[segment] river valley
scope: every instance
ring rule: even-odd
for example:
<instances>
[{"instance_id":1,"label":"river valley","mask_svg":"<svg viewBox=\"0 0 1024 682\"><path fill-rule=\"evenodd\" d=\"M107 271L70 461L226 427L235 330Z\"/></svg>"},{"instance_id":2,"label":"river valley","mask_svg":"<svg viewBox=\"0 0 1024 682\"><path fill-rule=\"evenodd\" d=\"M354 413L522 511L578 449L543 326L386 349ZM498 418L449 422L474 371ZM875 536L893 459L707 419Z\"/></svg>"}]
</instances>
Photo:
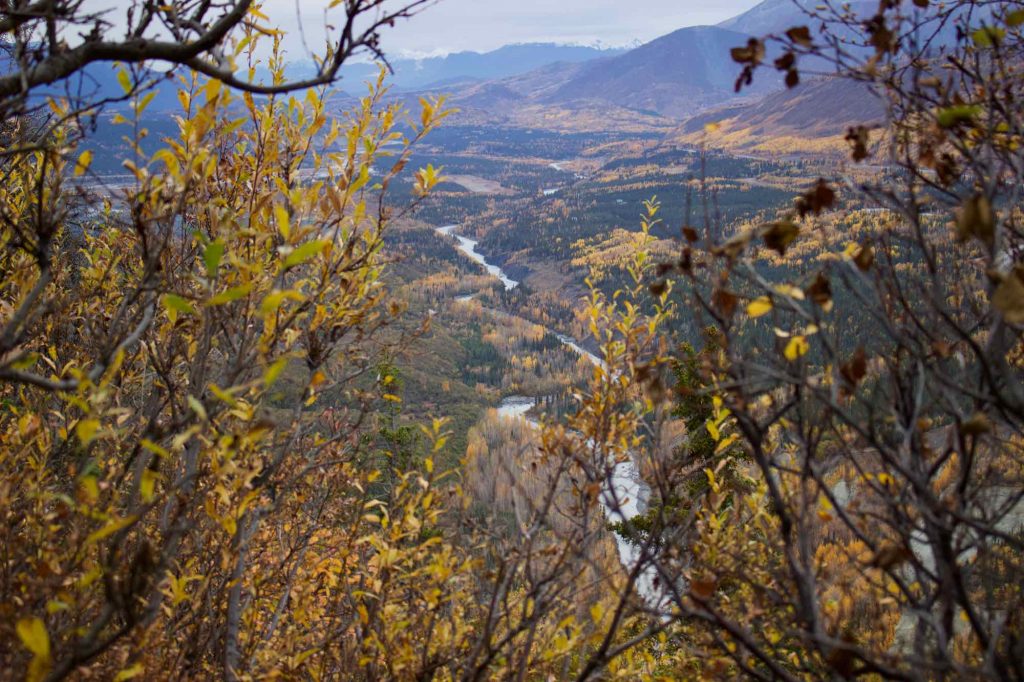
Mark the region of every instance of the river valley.
<instances>
[{"instance_id":1,"label":"river valley","mask_svg":"<svg viewBox=\"0 0 1024 682\"><path fill-rule=\"evenodd\" d=\"M642 480L635 462L630 459L614 465L610 479L604 486L601 503L609 520L616 523L630 520L644 512L650 491ZM485 256L476 250L478 242L459 235L455 231L459 225L448 225L435 229L443 237L454 237L457 241L457 249L502 282L508 291L516 288L520 283L513 280L498 266L488 262ZM536 428L541 428L541 423L529 415L539 402L536 397L514 395L504 398L497 409L499 416L509 419L523 419ZM604 360L584 348L578 340L567 335L551 331L562 344L603 371L607 371L608 367ZM656 575L653 568L648 567L638 579L637 590L644 599L652 603L660 602L663 597L656 585ZM615 533L620 561L627 570L631 570L640 558L640 548ZM496 315L505 316L510 314L503 311L487 309ZM460 296L456 301L463 302L471 300L473 296Z\"/></svg>"}]
</instances>

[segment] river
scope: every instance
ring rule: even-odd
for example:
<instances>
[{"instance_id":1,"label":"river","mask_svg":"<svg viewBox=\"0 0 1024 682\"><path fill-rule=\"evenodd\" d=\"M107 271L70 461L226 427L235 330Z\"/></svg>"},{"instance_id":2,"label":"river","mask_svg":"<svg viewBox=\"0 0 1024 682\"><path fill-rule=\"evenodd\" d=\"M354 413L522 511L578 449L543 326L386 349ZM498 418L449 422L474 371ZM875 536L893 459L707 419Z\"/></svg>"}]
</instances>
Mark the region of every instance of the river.
<instances>
[{"instance_id":1,"label":"river","mask_svg":"<svg viewBox=\"0 0 1024 682\"><path fill-rule=\"evenodd\" d=\"M437 232L446 236L454 236L458 242L457 248L475 262L484 267L489 274L498 278L504 285L507 291L515 289L520 283L507 276L501 268L488 262L482 254L476 251L476 247L479 242L454 233L458 225L449 225L437 228Z\"/></svg>"},{"instance_id":2,"label":"river","mask_svg":"<svg viewBox=\"0 0 1024 682\"><path fill-rule=\"evenodd\" d=\"M650 491L642 480L633 458L614 464L610 484L606 484L602 492L601 503L607 517L613 522L628 521L644 512ZM501 268L488 262L483 254L475 250L478 242L455 234L458 224L437 228L437 232L445 236L454 236L458 241L458 249L504 283L507 291L516 288L520 283L508 277ZM511 396L504 399L497 410L500 416L511 419L523 419L536 428L540 427L539 423L527 415L535 407L537 399L525 396ZM649 604L656 605L665 599L662 591L656 586L656 572L651 568L647 568L638 579L637 591ZM629 571L633 569L640 557L640 548L615 533L615 538L621 562ZM582 347L577 340L567 335L556 333L558 340L575 353L607 371L608 367L604 360ZM460 301L470 301L470 297L459 297ZM493 311L502 315L509 315L500 311Z\"/></svg>"}]
</instances>

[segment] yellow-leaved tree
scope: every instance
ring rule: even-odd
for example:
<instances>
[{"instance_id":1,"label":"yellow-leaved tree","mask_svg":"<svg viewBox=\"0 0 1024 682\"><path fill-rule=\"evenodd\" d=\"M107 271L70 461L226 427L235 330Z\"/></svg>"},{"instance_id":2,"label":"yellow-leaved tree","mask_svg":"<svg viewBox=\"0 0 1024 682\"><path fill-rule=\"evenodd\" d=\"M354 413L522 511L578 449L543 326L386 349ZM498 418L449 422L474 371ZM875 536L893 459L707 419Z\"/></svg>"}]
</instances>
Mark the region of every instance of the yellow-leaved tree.
<instances>
[{"instance_id":1,"label":"yellow-leaved tree","mask_svg":"<svg viewBox=\"0 0 1024 682\"><path fill-rule=\"evenodd\" d=\"M373 500L366 490L379 473L359 469L357 428L364 409L355 385L384 342L375 340L402 310L388 300L381 279L383 237L396 212L385 202L390 184L404 171L412 146L444 119L443 102L423 100L420 115L409 120L397 106L383 103L382 77L344 118L331 116L330 90L309 88L296 95L240 96L217 80L186 71L177 76L180 104L175 131L151 154L141 116L152 98L139 84L138 70L126 67L119 76L136 116L117 118L131 146L130 181L110 200L81 202L72 179L87 172L92 153L76 153L70 121L75 103L55 99L41 136L8 135L0 196L0 544L3 548L0 591L1 668L28 671L28 679L59 679L74 673L106 678L320 676L364 667L369 678L410 676L448 659L462 629L457 608L435 623L466 564L429 532L442 508L434 489L443 477L426 458L411 472L402 472L389 507ZM236 60L256 64L259 13L221 43ZM439 178L429 166L414 175L415 192L426 194ZM276 36L268 64L274 83L286 82ZM430 431L431 442L443 444L443 424ZM327 411L318 402L326 393L334 397Z\"/></svg>"}]
</instances>

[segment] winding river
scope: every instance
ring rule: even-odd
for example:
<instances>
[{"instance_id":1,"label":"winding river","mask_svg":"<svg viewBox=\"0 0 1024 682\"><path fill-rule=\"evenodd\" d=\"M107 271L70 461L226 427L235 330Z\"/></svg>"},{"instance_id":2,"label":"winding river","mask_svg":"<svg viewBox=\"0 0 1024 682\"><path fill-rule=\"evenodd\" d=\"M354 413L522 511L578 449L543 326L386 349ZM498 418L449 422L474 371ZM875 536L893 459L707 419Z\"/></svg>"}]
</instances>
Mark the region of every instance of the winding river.
<instances>
[{"instance_id":1,"label":"winding river","mask_svg":"<svg viewBox=\"0 0 1024 682\"><path fill-rule=\"evenodd\" d=\"M613 522L628 521L644 512L650 491L641 479L635 463L631 458L616 464L613 469L610 483L606 484L602 494L601 502L607 517ZM436 228L439 234L458 239L457 249L483 267L505 285L506 290L513 290L520 283L513 280L499 267L488 262L483 254L475 250L479 242L456 234L457 224ZM500 416L511 419L522 419L538 429L541 424L527 415L538 404L535 398L523 396L511 396L504 399L497 410ZM656 584L656 575L653 569L649 568L638 578L637 591L648 602L655 605L663 598ZM560 342L581 357L606 370L607 366L603 359L585 349L576 339L564 334L554 333ZM632 569L640 558L640 548L616 534L615 538L621 562L628 570ZM462 302L471 300L473 296L463 296L456 299ZM503 316L508 313L493 311Z\"/></svg>"},{"instance_id":2,"label":"winding river","mask_svg":"<svg viewBox=\"0 0 1024 682\"><path fill-rule=\"evenodd\" d=\"M476 251L476 247L479 242L454 233L458 225L450 225L437 228L437 232L446 236L454 236L458 242L457 248L475 262L484 267L489 274L496 277L504 284L506 291L514 290L520 283L517 281L513 280L507 276L501 268L489 263L483 255Z\"/></svg>"}]
</instances>

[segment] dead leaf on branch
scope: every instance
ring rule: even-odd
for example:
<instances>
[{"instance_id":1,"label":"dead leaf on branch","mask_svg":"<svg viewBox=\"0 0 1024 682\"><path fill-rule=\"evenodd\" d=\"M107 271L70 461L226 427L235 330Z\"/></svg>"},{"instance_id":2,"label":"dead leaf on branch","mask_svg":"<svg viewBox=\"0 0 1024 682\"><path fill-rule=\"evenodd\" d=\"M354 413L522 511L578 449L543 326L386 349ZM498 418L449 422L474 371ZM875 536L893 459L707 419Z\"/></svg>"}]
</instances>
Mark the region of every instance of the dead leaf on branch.
<instances>
[{"instance_id":1,"label":"dead leaf on branch","mask_svg":"<svg viewBox=\"0 0 1024 682\"><path fill-rule=\"evenodd\" d=\"M1012 325L1019 325L1024 324L1024 265L1017 265L1009 275L1003 276L993 295L992 304L1002 315L1005 321Z\"/></svg>"},{"instance_id":2,"label":"dead leaf on branch","mask_svg":"<svg viewBox=\"0 0 1024 682\"><path fill-rule=\"evenodd\" d=\"M790 221L779 221L768 224L762 235L765 244L768 248L778 252L780 256L784 256L789 245L796 239L800 232L800 228L794 223Z\"/></svg>"},{"instance_id":3,"label":"dead leaf on branch","mask_svg":"<svg viewBox=\"0 0 1024 682\"><path fill-rule=\"evenodd\" d=\"M992 208L990 200L982 194L977 194L965 201L958 213L956 228L957 241L964 242L974 238L991 247L994 243L995 231L995 214Z\"/></svg>"}]
</instances>

